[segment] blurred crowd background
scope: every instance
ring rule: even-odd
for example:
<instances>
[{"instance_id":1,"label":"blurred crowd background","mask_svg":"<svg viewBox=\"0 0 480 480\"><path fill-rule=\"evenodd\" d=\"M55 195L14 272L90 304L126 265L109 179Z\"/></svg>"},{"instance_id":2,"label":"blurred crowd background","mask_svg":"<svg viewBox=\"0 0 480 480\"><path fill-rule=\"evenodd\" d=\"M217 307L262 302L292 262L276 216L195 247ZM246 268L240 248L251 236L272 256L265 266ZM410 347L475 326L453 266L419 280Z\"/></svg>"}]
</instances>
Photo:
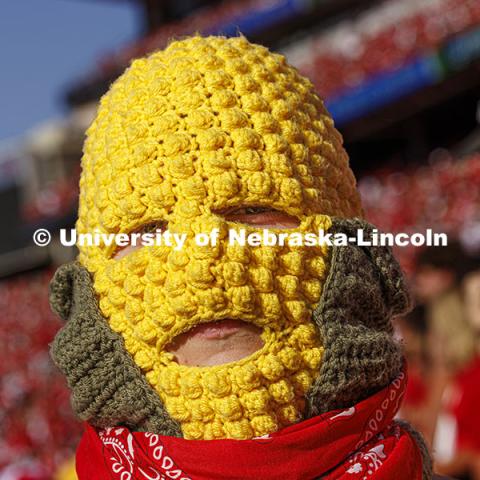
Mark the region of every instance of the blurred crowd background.
<instances>
[{"instance_id":1,"label":"blurred crowd background","mask_svg":"<svg viewBox=\"0 0 480 480\"><path fill-rule=\"evenodd\" d=\"M235 35L240 32L255 41L285 54L290 62L313 80L343 135L358 182L368 220L386 232L424 232L427 228L449 234L449 246L396 248L396 252L406 272L416 306L409 315L395 320L396 334L403 343L409 367L409 384L401 415L421 431L433 449L437 470L461 479L480 480L480 0L53 0L29 3L28 15L36 16L35 10L47 8L49 17L55 22L55 9L87 2L92 15L106 3L127 5L138 33L130 42L120 41L86 68L79 64L77 73L55 91L65 114L43 120L13 138L0 130L0 352L0 480L44 480L72 476L70 462L82 428L71 414L65 382L48 358L48 346L61 323L48 309L48 284L56 266L75 257L74 249L60 246L56 235L48 248L35 247L31 234L41 226L55 233L62 227L73 227L76 214L82 142L99 98L133 58L165 46L170 38L193 33ZM84 44L80 41L71 55L80 58ZM111 19L105 18L105 31L114 30ZM20 95L13 86L1 95ZM23 37L34 43L34 35L25 30ZM16 48L6 38L1 47ZM35 72L26 81L35 82Z\"/></svg>"}]
</instances>

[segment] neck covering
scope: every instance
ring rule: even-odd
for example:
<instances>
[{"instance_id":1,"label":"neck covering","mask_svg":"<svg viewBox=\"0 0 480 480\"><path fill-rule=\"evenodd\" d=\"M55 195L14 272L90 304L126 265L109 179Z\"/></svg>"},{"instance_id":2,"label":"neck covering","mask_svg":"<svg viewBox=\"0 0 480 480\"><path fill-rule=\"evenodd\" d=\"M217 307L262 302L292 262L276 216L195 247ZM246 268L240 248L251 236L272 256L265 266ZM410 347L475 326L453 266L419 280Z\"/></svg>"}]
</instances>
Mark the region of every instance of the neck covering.
<instances>
[{"instance_id":1,"label":"neck covering","mask_svg":"<svg viewBox=\"0 0 480 480\"><path fill-rule=\"evenodd\" d=\"M88 424L77 454L77 470L80 479L147 480L166 478L185 480L240 479L245 480L290 478L311 480L315 478L355 480L359 479L418 480L422 479L422 459L415 441L401 426L393 421L405 389L406 379L403 371L390 385L376 394L347 409L331 411L263 437L240 441L234 440L193 441L141 432L131 432L122 427L97 430Z\"/></svg>"}]
</instances>

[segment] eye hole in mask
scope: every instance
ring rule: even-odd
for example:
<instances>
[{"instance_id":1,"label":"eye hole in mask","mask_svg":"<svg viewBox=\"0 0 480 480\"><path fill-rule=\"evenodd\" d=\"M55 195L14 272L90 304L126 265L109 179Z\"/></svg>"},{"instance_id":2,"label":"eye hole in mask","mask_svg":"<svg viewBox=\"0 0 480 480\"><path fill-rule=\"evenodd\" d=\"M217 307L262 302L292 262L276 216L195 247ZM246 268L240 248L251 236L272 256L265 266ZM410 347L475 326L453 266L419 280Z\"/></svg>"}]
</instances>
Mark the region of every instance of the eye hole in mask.
<instances>
[{"instance_id":1,"label":"eye hole in mask","mask_svg":"<svg viewBox=\"0 0 480 480\"><path fill-rule=\"evenodd\" d=\"M258 228L265 228L286 229L297 228L300 224L299 219L284 212L269 207L261 206L242 206L238 207L233 207L213 212L216 214L223 217L227 221L249 225Z\"/></svg>"},{"instance_id":2,"label":"eye hole in mask","mask_svg":"<svg viewBox=\"0 0 480 480\"><path fill-rule=\"evenodd\" d=\"M227 221L247 225L258 228L290 229L297 228L300 224L299 219L284 212L265 206L238 206L212 212L222 217ZM164 232L167 228L167 221L155 221L144 225L138 229L129 233L131 244L117 247L111 258L118 260L142 247L140 240L140 236L145 233Z\"/></svg>"},{"instance_id":3,"label":"eye hole in mask","mask_svg":"<svg viewBox=\"0 0 480 480\"><path fill-rule=\"evenodd\" d=\"M167 221L155 221L144 225L128 234L130 243L125 246L118 246L113 253L111 257L114 259L118 260L138 249L142 248L141 240L140 238L142 234L149 233L155 234L157 232L164 232L167 228Z\"/></svg>"}]
</instances>

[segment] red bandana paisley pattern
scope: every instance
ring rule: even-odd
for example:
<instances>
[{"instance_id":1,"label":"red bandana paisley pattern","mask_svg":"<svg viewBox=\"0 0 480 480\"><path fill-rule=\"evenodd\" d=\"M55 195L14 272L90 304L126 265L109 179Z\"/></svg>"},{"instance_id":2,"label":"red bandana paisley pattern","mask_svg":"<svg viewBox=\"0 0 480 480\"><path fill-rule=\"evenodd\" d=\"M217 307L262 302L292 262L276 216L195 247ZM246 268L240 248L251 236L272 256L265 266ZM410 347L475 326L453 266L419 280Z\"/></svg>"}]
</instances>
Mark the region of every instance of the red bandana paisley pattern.
<instances>
[{"instance_id":1,"label":"red bandana paisley pattern","mask_svg":"<svg viewBox=\"0 0 480 480\"><path fill-rule=\"evenodd\" d=\"M304 421L267 436L250 440L189 440L143 432L130 432L127 428L120 427L98 430L87 424L85 432L77 452L77 473L80 480L218 480L223 479L262 480L276 480L280 478L313 480L320 477L327 480L380 480L422 480L422 457L419 449L412 436L393 420L405 391L406 375L402 372L389 386L372 396L347 409L333 411Z\"/></svg>"}]
</instances>

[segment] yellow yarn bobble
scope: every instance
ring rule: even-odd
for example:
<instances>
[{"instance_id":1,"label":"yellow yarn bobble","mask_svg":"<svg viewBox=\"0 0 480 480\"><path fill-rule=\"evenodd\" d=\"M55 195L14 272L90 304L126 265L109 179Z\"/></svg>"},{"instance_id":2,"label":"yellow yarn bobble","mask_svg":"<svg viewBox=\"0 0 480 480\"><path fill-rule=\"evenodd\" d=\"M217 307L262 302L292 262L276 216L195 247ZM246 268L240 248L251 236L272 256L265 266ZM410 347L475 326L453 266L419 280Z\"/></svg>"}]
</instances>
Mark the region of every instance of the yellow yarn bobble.
<instances>
[{"instance_id":1,"label":"yellow yarn bobble","mask_svg":"<svg viewBox=\"0 0 480 480\"><path fill-rule=\"evenodd\" d=\"M94 275L94 286L101 310L112 329L123 336L127 350L164 403L169 414L180 422L184 436L191 439L246 438L265 435L302 418L305 394L319 373L323 352L321 340L310 316L320 299L328 265L327 247L310 247L229 245L226 240L228 229L246 228L247 234L258 230L227 221L217 212L225 208L249 205L270 207L296 217L300 224L292 231L304 233L331 227L331 216L351 217L361 214L360 202L341 138L311 83L286 63L285 58L243 38L195 37L171 43L166 49L134 62L101 100L97 116L88 131L82 166L78 232L130 233L156 221L173 233L186 233L186 243L180 251L167 246L144 247L118 259L112 258L114 248L80 246L80 260ZM263 348L240 361L213 367L190 367L179 365L165 348L173 338L198 324L226 318L241 319L262 328ZM194 233L207 232L218 227L221 239L218 245L201 247L194 243Z\"/></svg>"}]
</instances>

